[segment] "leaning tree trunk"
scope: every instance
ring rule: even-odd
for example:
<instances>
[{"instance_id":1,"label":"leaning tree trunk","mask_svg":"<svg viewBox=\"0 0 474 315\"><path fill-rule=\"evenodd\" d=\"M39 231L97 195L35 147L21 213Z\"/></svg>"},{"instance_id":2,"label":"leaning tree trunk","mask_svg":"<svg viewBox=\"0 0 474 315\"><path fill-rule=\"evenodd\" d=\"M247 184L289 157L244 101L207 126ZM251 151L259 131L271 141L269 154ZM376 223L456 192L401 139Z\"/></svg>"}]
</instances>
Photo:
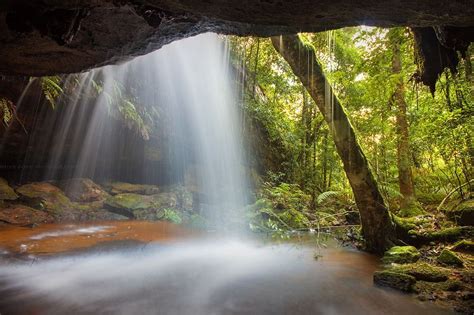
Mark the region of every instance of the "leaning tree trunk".
<instances>
[{"instance_id":1,"label":"leaning tree trunk","mask_svg":"<svg viewBox=\"0 0 474 315\"><path fill-rule=\"evenodd\" d=\"M392 104L396 106L396 116L397 147L397 164L398 170L399 188L401 196L400 201L400 206L401 212L408 211L415 206L416 203L412 173L412 166L409 139L409 134L407 114L407 104L405 100L405 93L403 79L399 77L398 76L392 100ZM394 29L389 32L392 49L392 73L397 76L401 75L402 66L401 59L400 42L402 38L399 30Z\"/></svg>"},{"instance_id":2,"label":"leaning tree trunk","mask_svg":"<svg viewBox=\"0 0 474 315\"><path fill-rule=\"evenodd\" d=\"M297 35L273 37L272 42L275 48L287 61L295 74L301 81L317 105L329 126L338 153L342 161L360 213L362 228L362 233L366 243L366 249L373 252L380 253L392 245L395 238L395 230L383 198L369 167L368 162L358 143L354 130L343 108L325 77L321 65L317 60L313 48L303 44Z\"/></svg>"}]
</instances>

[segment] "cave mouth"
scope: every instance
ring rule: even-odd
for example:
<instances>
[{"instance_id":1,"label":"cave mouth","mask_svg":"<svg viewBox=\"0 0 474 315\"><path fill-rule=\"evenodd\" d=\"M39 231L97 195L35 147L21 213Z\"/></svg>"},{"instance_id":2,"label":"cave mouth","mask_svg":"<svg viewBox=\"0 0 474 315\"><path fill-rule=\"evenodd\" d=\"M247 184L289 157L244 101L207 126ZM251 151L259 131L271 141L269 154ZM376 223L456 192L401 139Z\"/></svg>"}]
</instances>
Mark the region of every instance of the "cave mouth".
<instances>
[{"instance_id":1,"label":"cave mouth","mask_svg":"<svg viewBox=\"0 0 474 315\"><path fill-rule=\"evenodd\" d=\"M459 0L444 8L428 2L366 1L348 6L346 1L322 1L308 6L308 1L207 1L204 5L191 1L76 1L10 1L0 7L0 95L2 113L0 195L0 313L94 314L98 313L243 314L312 314L451 313L443 307L449 295L450 307L463 310L473 309L468 299L471 293L472 201L469 130L469 76L455 78L457 70L466 75L474 13ZM357 46L337 47L335 38L347 45L365 31L340 28L361 24L387 27L371 35L376 43L367 50L357 51ZM414 180L405 180L417 166L416 180L423 176L426 195L414 195ZM257 37L234 39L240 46L235 50L228 49L230 41L210 32ZM382 287L417 293L421 301L440 299L440 305L418 302L415 297ZM414 125L415 145L410 149L407 119ZM423 83L431 88L406 88L407 82ZM322 25L331 30L326 39L313 32L323 31ZM385 256L383 260L364 252L360 248ZM457 132L438 134L447 125ZM445 122L430 114L436 110ZM449 209L440 209L450 197ZM392 27L405 24L410 31ZM380 48L380 58L371 53ZM440 85L444 94L434 94Z\"/></svg>"}]
</instances>

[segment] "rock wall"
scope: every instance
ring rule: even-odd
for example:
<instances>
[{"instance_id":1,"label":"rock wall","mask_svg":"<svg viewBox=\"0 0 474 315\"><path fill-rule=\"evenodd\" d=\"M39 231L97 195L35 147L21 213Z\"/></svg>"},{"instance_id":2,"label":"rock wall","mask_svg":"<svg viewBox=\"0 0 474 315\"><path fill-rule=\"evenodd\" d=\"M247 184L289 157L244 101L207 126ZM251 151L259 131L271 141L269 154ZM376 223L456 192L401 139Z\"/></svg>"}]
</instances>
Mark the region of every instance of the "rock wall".
<instances>
[{"instance_id":1,"label":"rock wall","mask_svg":"<svg viewBox=\"0 0 474 315\"><path fill-rule=\"evenodd\" d=\"M361 24L387 27L401 25L416 27L441 26L446 25L459 28L460 32L449 34L446 42L473 40L463 29L474 26L474 7L470 1L424 0L412 1L390 0L364 0L360 1L338 0L311 1L307 0L286 1L278 0L214 0L204 1L182 0L83 0L77 1L65 0L8 0L0 4L0 73L6 74L39 76L62 73L74 73L107 64L115 64L157 49L175 40L209 31L226 34L267 36L300 32L314 32Z\"/></svg>"}]
</instances>

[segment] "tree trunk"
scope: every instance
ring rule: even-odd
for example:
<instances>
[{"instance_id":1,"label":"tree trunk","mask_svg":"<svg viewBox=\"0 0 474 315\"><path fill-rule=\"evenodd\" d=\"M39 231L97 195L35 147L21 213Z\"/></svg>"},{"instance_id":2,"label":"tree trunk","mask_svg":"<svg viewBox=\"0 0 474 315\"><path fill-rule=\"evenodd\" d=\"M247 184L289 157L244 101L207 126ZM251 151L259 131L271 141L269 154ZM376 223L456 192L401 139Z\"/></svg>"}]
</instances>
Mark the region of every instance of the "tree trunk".
<instances>
[{"instance_id":1,"label":"tree trunk","mask_svg":"<svg viewBox=\"0 0 474 315\"><path fill-rule=\"evenodd\" d=\"M303 44L297 35L289 35L291 36L273 37L272 42L277 51L286 59L295 74L301 81L315 102L329 126L338 153L342 161L360 213L362 228L362 233L366 243L366 250L373 252L380 253L392 245L395 238L395 229L385 203L370 169L366 158L357 141L355 133L343 108L325 77L320 64L316 59L314 50L310 47Z\"/></svg>"},{"instance_id":2,"label":"tree trunk","mask_svg":"<svg viewBox=\"0 0 474 315\"><path fill-rule=\"evenodd\" d=\"M400 76L402 68L400 47L401 43L401 36L398 29L394 29L390 31L389 36L392 48L392 73L396 76L398 76L394 93L392 98L392 102L396 109L396 130L398 139L397 150L397 164L398 170L399 188L401 196L400 201L400 208L402 212L413 207L416 204L412 174L412 166L409 139L409 133L407 115L407 104L405 100L405 89L402 77Z\"/></svg>"}]
</instances>

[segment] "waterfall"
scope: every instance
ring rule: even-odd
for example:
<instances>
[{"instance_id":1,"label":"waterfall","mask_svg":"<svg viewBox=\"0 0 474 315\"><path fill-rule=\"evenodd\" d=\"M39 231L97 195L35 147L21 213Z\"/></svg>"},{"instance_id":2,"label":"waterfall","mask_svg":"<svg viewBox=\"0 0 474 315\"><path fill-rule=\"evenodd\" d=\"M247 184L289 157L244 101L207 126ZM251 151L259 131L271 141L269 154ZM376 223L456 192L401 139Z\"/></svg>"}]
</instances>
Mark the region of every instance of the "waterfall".
<instances>
[{"instance_id":1,"label":"waterfall","mask_svg":"<svg viewBox=\"0 0 474 315\"><path fill-rule=\"evenodd\" d=\"M64 94L58 99L54 111L47 105L35 115L36 123L30 136L22 176L23 182L32 177L32 173L41 180L86 177L101 180L124 177L131 173L142 182L158 183L162 177L169 177L171 182L182 184L193 193L197 210L217 225L230 220L235 210L243 207L247 188L241 134L239 102L238 80L231 69L229 47L224 39L215 34L204 34L170 44L157 51L120 65L103 67L80 74L71 75L63 79ZM163 131L167 138L150 136L155 130L140 130L143 136L129 137L124 122L113 118L115 113L132 116L137 108L146 109L151 121L156 118L154 129ZM149 144L165 146L161 154L166 156L166 167L159 169L143 157L144 147ZM43 173L37 176L38 170Z\"/></svg>"}]
</instances>

